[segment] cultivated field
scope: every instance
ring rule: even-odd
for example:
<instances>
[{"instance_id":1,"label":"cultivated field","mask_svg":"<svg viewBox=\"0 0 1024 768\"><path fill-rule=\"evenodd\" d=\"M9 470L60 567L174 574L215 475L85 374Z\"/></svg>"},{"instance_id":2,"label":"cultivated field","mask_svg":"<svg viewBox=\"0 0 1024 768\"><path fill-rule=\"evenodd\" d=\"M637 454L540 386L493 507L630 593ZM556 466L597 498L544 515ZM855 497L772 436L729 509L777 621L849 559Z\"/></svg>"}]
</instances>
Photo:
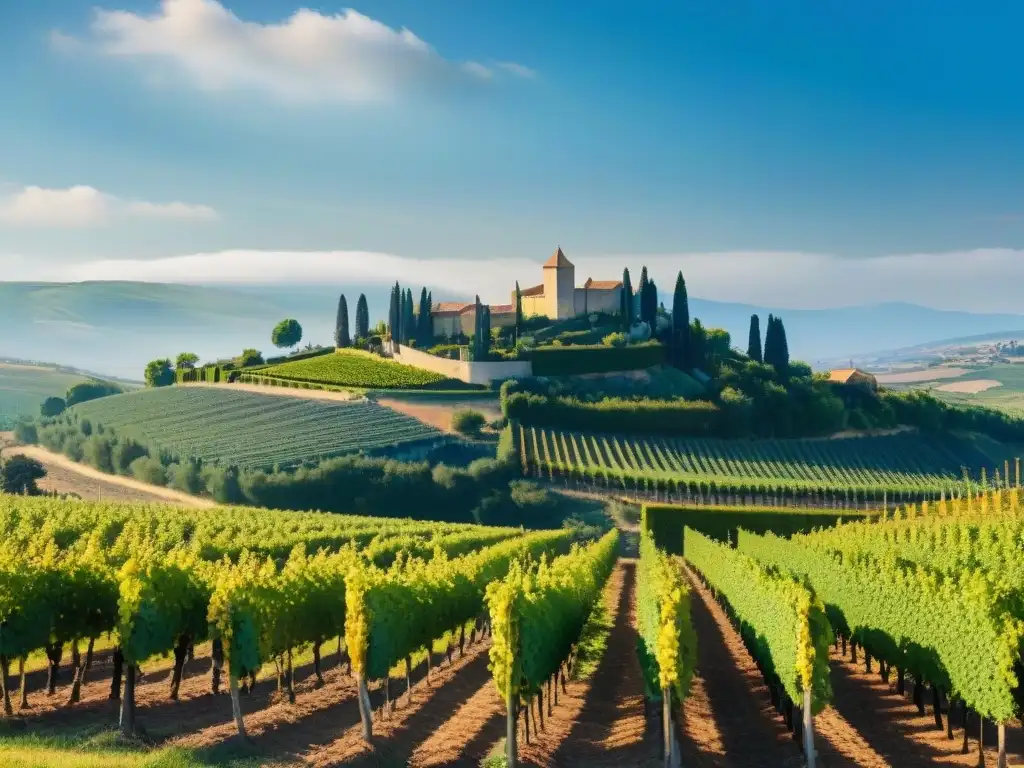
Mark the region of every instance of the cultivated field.
<instances>
[{"instance_id":1,"label":"cultivated field","mask_svg":"<svg viewBox=\"0 0 1024 768\"><path fill-rule=\"evenodd\" d=\"M839 439L771 440L744 441L713 439L682 439L605 435L520 426L519 440L520 454L527 474L588 478L592 481L611 479L637 484L649 481L670 481L680 486L708 487L713 482L720 490L742 492L776 489L814 491L825 488L840 492L855 490L873 493L948 489L963 479L963 468L988 466L990 476L995 468L991 459L970 445L951 436L927 438L912 432L886 436Z\"/></svg>"},{"instance_id":2,"label":"cultivated field","mask_svg":"<svg viewBox=\"0 0 1024 768\"><path fill-rule=\"evenodd\" d=\"M70 387L86 380L84 376L63 372L48 367L5 363L0 363L0 429L10 429L19 418L39 416L39 407L48 396L63 397Z\"/></svg>"},{"instance_id":3,"label":"cultivated field","mask_svg":"<svg viewBox=\"0 0 1024 768\"><path fill-rule=\"evenodd\" d=\"M335 353L277 365L260 370L254 375L290 381L366 389L465 389L467 385L432 372L391 361L363 351L347 349Z\"/></svg>"},{"instance_id":4,"label":"cultivated field","mask_svg":"<svg viewBox=\"0 0 1024 768\"><path fill-rule=\"evenodd\" d=\"M210 768L489 765L505 750L509 670L522 674L513 693L518 763L527 766L661 767L662 692L680 704L666 719L683 766L802 767L800 717L804 690L813 692L812 744L822 768L979 764L978 735L983 732L987 765L1014 765L1024 757L1012 682L1020 654L1019 606L991 591L1018 567L1021 499L1017 490L918 512L912 519L843 527L788 540L742 534L738 550L688 533L685 560L660 553L646 534L629 534L617 559L615 532L566 555L569 531L526 533L433 523L229 508L207 511L0 498L0 528L11 547L0 571L5 650L13 659L28 656L24 677L9 681L10 726L0 737L0 764L19 766ZM372 564L378 554L411 550L428 559L385 571ZM86 608L57 622L22 619L52 615L47 606L68 599ZM960 556L994 577L991 586L961 573ZM916 564L947 573L946 581L912 578ZM949 527L968 532L956 552L944 549ZM31 556L54 532L61 533L47 560ZM145 738L120 744L111 733L117 724ZM300 543L326 549L320 556L288 550ZM83 545L100 530L100 550ZM553 557L544 569L535 566L542 553Z\"/></svg>"},{"instance_id":5,"label":"cultivated field","mask_svg":"<svg viewBox=\"0 0 1024 768\"><path fill-rule=\"evenodd\" d=\"M976 372L966 368L938 366L938 367L895 373L881 373L875 374L878 383L884 386L927 382L958 378L976 373Z\"/></svg>"},{"instance_id":6,"label":"cultivated field","mask_svg":"<svg viewBox=\"0 0 1024 768\"><path fill-rule=\"evenodd\" d=\"M72 415L112 429L118 434L130 435L179 455L242 468L267 468L283 466L434 437L439 433L418 420L366 401L348 402L268 396L224 387L185 387L151 389L92 401L71 408Z\"/></svg>"}]
</instances>

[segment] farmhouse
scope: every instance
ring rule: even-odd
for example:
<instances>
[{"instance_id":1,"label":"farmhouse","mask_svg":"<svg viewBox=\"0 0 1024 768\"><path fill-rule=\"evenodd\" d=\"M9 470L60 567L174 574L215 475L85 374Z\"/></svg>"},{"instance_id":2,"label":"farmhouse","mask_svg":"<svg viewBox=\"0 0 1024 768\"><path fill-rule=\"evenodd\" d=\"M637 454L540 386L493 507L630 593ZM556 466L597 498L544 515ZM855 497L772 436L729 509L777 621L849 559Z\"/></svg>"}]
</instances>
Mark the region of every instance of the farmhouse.
<instances>
[{"instance_id":1,"label":"farmhouse","mask_svg":"<svg viewBox=\"0 0 1024 768\"><path fill-rule=\"evenodd\" d=\"M874 375L856 368L849 368L847 369L838 369L830 371L829 380L834 383L849 385L858 385L874 391L878 389L878 385L877 380Z\"/></svg>"},{"instance_id":2,"label":"farmhouse","mask_svg":"<svg viewBox=\"0 0 1024 768\"><path fill-rule=\"evenodd\" d=\"M596 312L619 313L621 304L622 282L588 278L580 287L575 284L575 267L558 247L542 268L542 283L520 290L523 316L543 315L552 320L561 320ZM475 327L475 304L463 302L442 302L434 304L431 312L435 336L473 335ZM514 288L510 293L510 304L490 306L491 328L515 325L515 310L516 296Z\"/></svg>"}]
</instances>

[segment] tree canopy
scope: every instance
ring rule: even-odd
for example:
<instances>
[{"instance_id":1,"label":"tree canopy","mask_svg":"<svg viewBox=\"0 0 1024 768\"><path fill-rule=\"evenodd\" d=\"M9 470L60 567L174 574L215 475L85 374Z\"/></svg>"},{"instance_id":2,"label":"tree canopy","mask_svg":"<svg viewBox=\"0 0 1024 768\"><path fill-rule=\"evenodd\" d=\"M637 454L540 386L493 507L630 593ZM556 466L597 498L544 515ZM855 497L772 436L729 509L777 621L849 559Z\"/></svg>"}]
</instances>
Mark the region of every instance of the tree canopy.
<instances>
[{"instance_id":1,"label":"tree canopy","mask_svg":"<svg viewBox=\"0 0 1024 768\"><path fill-rule=\"evenodd\" d=\"M261 365L264 363L264 359L260 351L252 348L248 348L243 350L239 358L239 365L242 367L247 367Z\"/></svg>"},{"instance_id":2,"label":"tree canopy","mask_svg":"<svg viewBox=\"0 0 1024 768\"><path fill-rule=\"evenodd\" d=\"M336 347L346 347L351 346L351 340L349 332L349 313L346 298L342 293L339 299L337 310L334 338Z\"/></svg>"},{"instance_id":3,"label":"tree canopy","mask_svg":"<svg viewBox=\"0 0 1024 768\"><path fill-rule=\"evenodd\" d=\"M632 309L633 303L633 294L630 276L628 268L625 268L623 272L621 300L622 304L620 309L624 326L627 330L632 325L633 315Z\"/></svg>"},{"instance_id":4,"label":"tree canopy","mask_svg":"<svg viewBox=\"0 0 1024 768\"><path fill-rule=\"evenodd\" d=\"M179 370L187 370L194 369L199 360L199 356L197 354L189 352L183 352L178 354L175 363L175 367Z\"/></svg>"},{"instance_id":5,"label":"tree canopy","mask_svg":"<svg viewBox=\"0 0 1024 768\"><path fill-rule=\"evenodd\" d=\"M750 323L747 354L750 359L758 363L763 362L762 346L760 330L759 317L757 314L751 314Z\"/></svg>"},{"instance_id":6,"label":"tree canopy","mask_svg":"<svg viewBox=\"0 0 1024 768\"><path fill-rule=\"evenodd\" d=\"M690 317L686 284L681 271L679 270L673 294L672 317L672 333L671 337L672 357L674 366L681 369L686 369L691 366L690 341Z\"/></svg>"},{"instance_id":7,"label":"tree canopy","mask_svg":"<svg viewBox=\"0 0 1024 768\"><path fill-rule=\"evenodd\" d=\"M45 477L47 473L43 465L38 461L22 454L16 454L0 464L0 491L10 494L31 495L39 495L40 491L37 485L37 481Z\"/></svg>"},{"instance_id":8,"label":"tree canopy","mask_svg":"<svg viewBox=\"0 0 1024 768\"><path fill-rule=\"evenodd\" d=\"M79 403L121 393L125 391L119 386L108 382L96 380L77 383L69 388L65 396L66 407L70 408Z\"/></svg>"},{"instance_id":9,"label":"tree canopy","mask_svg":"<svg viewBox=\"0 0 1024 768\"><path fill-rule=\"evenodd\" d=\"M301 325L295 320L289 318L278 323L273 330L271 340L274 345L280 348L288 348L293 347L301 342L303 333Z\"/></svg>"},{"instance_id":10,"label":"tree canopy","mask_svg":"<svg viewBox=\"0 0 1024 768\"><path fill-rule=\"evenodd\" d=\"M360 294L357 304L355 318L355 339L365 339L369 337L370 333L370 326L367 300L365 294Z\"/></svg>"},{"instance_id":11,"label":"tree canopy","mask_svg":"<svg viewBox=\"0 0 1024 768\"><path fill-rule=\"evenodd\" d=\"M66 403L64 399L59 397L49 397L41 404L40 412L43 417L51 417L58 416L66 410Z\"/></svg>"},{"instance_id":12,"label":"tree canopy","mask_svg":"<svg viewBox=\"0 0 1024 768\"><path fill-rule=\"evenodd\" d=\"M147 387L160 387L172 385L175 381L175 374L170 359L164 358L151 361L146 367L144 376Z\"/></svg>"}]
</instances>

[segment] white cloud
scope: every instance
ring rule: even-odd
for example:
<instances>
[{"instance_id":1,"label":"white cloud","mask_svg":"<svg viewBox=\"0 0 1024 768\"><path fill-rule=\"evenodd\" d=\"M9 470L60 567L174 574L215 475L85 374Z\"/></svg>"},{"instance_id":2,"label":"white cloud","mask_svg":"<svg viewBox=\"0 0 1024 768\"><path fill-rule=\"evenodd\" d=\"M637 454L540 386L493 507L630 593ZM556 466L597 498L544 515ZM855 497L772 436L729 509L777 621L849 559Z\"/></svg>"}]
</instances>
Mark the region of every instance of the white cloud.
<instances>
[{"instance_id":1,"label":"white cloud","mask_svg":"<svg viewBox=\"0 0 1024 768\"><path fill-rule=\"evenodd\" d=\"M163 0L157 13L149 16L118 10L97 9L86 43L104 55L168 66L204 91L257 90L287 101L326 101L367 102L391 100L404 91L414 91L448 81L489 79L498 71L520 77L532 77L532 70L515 63L504 63L491 67L475 62L452 63L408 29L395 29L350 9L329 16L302 7L285 21L264 24L242 20L216 0ZM71 38L58 32L52 36L57 48L64 50L74 47Z\"/></svg>"},{"instance_id":2,"label":"white cloud","mask_svg":"<svg viewBox=\"0 0 1024 768\"><path fill-rule=\"evenodd\" d=\"M57 189L27 186L0 198L0 223L15 226L53 228L82 228L102 225L118 218L156 218L184 220L212 221L218 219L217 211L207 206L180 202L158 203L143 201L126 201L90 186L78 185L67 188Z\"/></svg>"},{"instance_id":3,"label":"white cloud","mask_svg":"<svg viewBox=\"0 0 1024 768\"><path fill-rule=\"evenodd\" d=\"M644 264L667 300L678 270L683 270L691 296L781 308L820 308L902 301L940 309L1021 314L1019 286L1024 283L1024 251L1004 249L979 249L970 251L923 254L892 255L860 259L796 252L749 252L605 255L566 252L576 266L577 285L587 278L619 279L624 265L629 265L635 283ZM454 259L424 260L377 252L349 251L313 252L278 252L237 250L144 260L100 260L59 265L41 265L38 259L5 264L5 278L27 280L88 280L121 279L160 282L215 283L391 283L395 281L449 288L453 295L479 295L488 302L508 301L509 291L517 279L524 288L541 281L541 261L529 259ZM442 300L443 291L434 294Z\"/></svg>"}]
</instances>

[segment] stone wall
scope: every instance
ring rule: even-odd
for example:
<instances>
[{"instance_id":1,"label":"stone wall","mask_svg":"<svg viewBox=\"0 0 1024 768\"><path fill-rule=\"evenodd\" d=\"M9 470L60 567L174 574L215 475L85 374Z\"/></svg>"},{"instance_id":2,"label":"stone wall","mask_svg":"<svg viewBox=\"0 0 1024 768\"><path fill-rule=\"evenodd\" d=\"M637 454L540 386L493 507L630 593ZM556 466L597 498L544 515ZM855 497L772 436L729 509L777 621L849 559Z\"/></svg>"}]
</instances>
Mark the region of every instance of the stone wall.
<instances>
[{"instance_id":1,"label":"stone wall","mask_svg":"<svg viewBox=\"0 0 1024 768\"><path fill-rule=\"evenodd\" d=\"M468 383L485 385L495 380L527 377L532 375L532 365L530 361L475 362L451 360L437 357L403 345L398 345L393 354L393 359L397 362L437 373L441 375Z\"/></svg>"}]
</instances>

